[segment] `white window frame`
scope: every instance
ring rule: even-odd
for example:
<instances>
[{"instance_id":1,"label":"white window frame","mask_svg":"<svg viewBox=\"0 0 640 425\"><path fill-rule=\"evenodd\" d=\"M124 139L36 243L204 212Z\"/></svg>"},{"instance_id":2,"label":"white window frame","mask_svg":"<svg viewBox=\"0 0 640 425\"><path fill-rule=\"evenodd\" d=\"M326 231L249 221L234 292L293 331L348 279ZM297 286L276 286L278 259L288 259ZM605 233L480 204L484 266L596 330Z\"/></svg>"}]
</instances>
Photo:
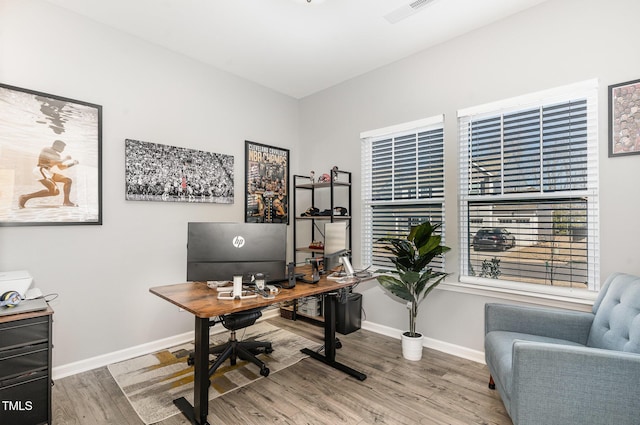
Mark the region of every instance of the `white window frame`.
<instances>
[{"instance_id":1,"label":"white window frame","mask_svg":"<svg viewBox=\"0 0 640 425\"><path fill-rule=\"evenodd\" d=\"M444 190L441 197L436 197L425 199L409 199L385 201L372 201L373 194L372 183L372 142L390 137L397 138L407 134L418 133L435 129L444 129L444 114L436 116L378 129L362 132L360 136L361 140L361 194L362 200L361 261L363 265L371 266L373 262L373 248L374 238L372 226L374 205L414 205L418 203L428 205L439 204L443 220L440 230L443 243L445 239L444 211ZM444 184L444 167L443 169L443 186ZM442 265L444 269L444 258Z\"/></svg>"},{"instance_id":2,"label":"white window frame","mask_svg":"<svg viewBox=\"0 0 640 425\"><path fill-rule=\"evenodd\" d=\"M567 303L590 305L597 295L600 283L599 262L598 152L598 102L597 97L598 83L595 79L578 83L465 109L458 110L460 159L459 217L460 251L460 274L459 283L447 285L448 289L481 294L522 301L529 301L533 298L541 299L540 304L560 305ZM468 217L468 203L479 198L469 195L468 146L466 124L473 118L502 115L532 107L557 103L587 97L587 118L589 125L587 134L588 166L590 170L587 188L582 194L589 199L590 228L588 244L589 260L588 280L589 284L588 290L559 287L484 278L468 275L469 252ZM497 201L500 197L491 197Z\"/></svg>"}]
</instances>

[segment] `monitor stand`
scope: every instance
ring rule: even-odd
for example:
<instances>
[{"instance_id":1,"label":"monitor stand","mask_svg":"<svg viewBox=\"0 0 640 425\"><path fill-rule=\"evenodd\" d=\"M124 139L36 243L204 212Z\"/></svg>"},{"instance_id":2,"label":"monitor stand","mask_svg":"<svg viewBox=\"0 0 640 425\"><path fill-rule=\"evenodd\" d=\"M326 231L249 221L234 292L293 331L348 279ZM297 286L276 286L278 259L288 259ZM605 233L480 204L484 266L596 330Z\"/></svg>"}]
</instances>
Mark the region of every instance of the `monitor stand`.
<instances>
[{"instance_id":1,"label":"monitor stand","mask_svg":"<svg viewBox=\"0 0 640 425\"><path fill-rule=\"evenodd\" d=\"M257 293L243 290L243 274L239 274L233 276L233 287L232 291L226 291L218 292L217 298L221 300L231 300L240 299L257 298Z\"/></svg>"},{"instance_id":2,"label":"monitor stand","mask_svg":"<svg viewBox=\"0 0 640 425\"><path fill-rule=\"evenodd\" d=\"M340 272L334 272L327 276L328 279L335 280L344 283L348 282L354 279L355 275L355 271L349 260L348 255L344 254L346 255L341 256L339 260L343 264L345 271L344 273Z\"/></svg>"}]
</instances>

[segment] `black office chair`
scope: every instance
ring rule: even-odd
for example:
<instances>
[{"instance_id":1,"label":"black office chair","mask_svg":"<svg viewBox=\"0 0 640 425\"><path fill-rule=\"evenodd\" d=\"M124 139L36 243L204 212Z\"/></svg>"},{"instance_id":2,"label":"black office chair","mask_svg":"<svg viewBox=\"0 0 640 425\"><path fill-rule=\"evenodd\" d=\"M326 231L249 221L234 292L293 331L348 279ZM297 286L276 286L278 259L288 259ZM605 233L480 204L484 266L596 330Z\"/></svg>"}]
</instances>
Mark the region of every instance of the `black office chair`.
<instances>
[{"instance_id":1,"label":"black office chair","mask_svg":"<svg viewBox=\"0 0 640 425\"><path fill-rule=\"evenodd\" d=\"M235 366L237 357L251 362L260 367L260 375L267 377L269 375L270 369L255 355L263 353L269 354L273 351L271 342L249 341L238 341L236 338L236 331L252 325L262 316L261 309L254 309L241 312L228 314L211 321L209 327L213 326L217 323L222 323L225 328L231 331L229 340L224 344L210 347L209 353L217 356L209 368L209 376L213 375L226 359L230 359L230 364ZM189 357L187 361L189 365L194 365L194 353L190 353Z\"/></svg>"}]
</instances>

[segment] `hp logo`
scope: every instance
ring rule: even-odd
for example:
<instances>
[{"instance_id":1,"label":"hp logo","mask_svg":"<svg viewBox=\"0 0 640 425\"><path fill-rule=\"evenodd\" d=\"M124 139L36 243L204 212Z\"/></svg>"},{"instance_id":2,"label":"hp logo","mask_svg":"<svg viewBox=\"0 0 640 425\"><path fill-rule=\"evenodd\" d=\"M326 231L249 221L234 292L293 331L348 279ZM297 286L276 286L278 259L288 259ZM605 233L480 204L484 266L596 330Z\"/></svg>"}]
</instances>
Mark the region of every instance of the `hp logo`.
<instances>
[{"instance_id":1,"label":"hp logo","mask_svg":"<svg viewBox=\"0 0 640 425\"><path fill-rule=\"evenodd\" d=\"M245 243L245 239L241 236L235 236L233 239L232 243L235 248L241 248L243 247Z\"/></svg>"}]
</instances>

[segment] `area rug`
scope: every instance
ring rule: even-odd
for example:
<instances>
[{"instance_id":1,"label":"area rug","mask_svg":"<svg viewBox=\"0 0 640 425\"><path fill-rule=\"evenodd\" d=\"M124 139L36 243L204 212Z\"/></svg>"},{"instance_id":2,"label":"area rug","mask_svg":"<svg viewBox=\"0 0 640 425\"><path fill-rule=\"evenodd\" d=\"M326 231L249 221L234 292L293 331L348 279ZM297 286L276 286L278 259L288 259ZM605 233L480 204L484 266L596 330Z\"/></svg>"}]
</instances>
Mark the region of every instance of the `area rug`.
<instances>
[{"instance_id":1,"label":"area rug","mask_svg":"<svg viewBox=\"0 0 640 425\"><path fill-rule=\"evenodd\" d=\"M195 349L192 342L175 347L110 365L108 369L136 412L146 425L161 421L180 412L173 403L174 399L184 397L193 405L193 367L187 365L187 355ZM266 363L272 374L296 363L307 356L300 352L301 348L318 346L318 344L303 337L264 322L260 322L246 329L246 333L237 331L238 340L250 340L271 341L274 351L269 354L260 354L259 358ZM228 361L216 371L210 379L209 400L261 378L258 367L251 363L238 359L235 366L230 366ZM226 342L229 336L228 332L212 335L210 341L213 345Z\"/></svg>"}]
</instances>

